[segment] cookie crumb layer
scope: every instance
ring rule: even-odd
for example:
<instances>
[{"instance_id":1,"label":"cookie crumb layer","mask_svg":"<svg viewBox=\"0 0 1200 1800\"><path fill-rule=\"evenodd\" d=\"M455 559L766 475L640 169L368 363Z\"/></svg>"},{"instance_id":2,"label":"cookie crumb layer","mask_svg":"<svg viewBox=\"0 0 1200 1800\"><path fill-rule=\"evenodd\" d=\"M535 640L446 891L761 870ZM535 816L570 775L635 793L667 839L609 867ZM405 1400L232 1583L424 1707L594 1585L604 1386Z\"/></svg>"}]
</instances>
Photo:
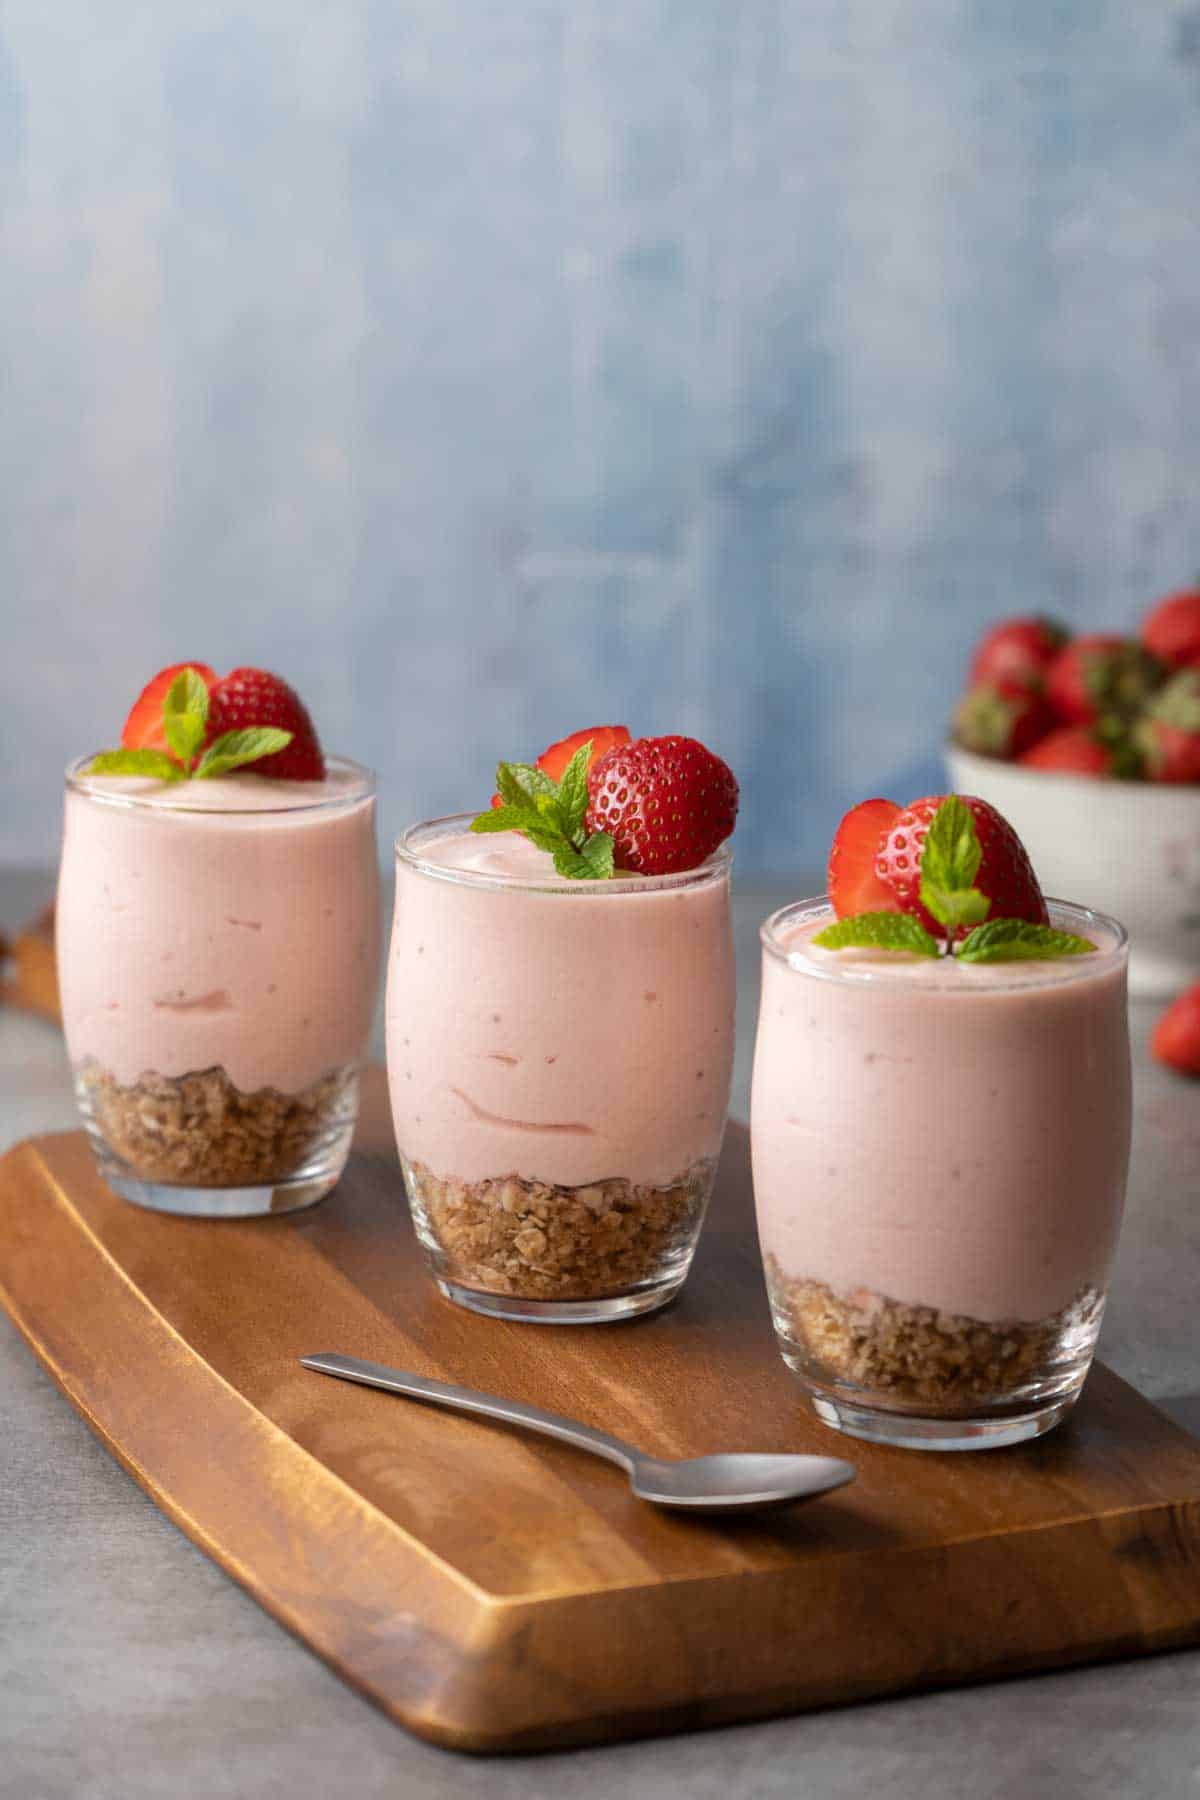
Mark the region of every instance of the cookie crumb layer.
<instances>
[{"instance_id":1,"label":"cookie crumb layer","mask_svg":"<svg viewBox=\"0 0 1200 1800\"><path fill-rule=\"evenodd\" d=\"M352 1125L357 1111L357 1070L351 1066L333 1069L304 1091L289 1095L269 1087L247 1093L237 1088L221 1066L169 1078L149 1071L127 1087L92 1062L77 1072L77 1092L86 1117L113 1153L140 1179L158 1183L220 1188L269 1184L300 1174Z\"/></svg>"},{"instance_id":2,"label":"cookie crumb layer","mask_svg":"<svg viewBox=\"0 0 1200 1800\"><path fill-rule=\"evenodd\" d=\"M767 1257L767 1280L778 1333L798 1354L803 1374L829 1387L854 1387L864 1399L875 1396L882 1405L952 1415L1014 1397L1041 1381L1056 1379L1084 1352L1090 1353L1103 1311L1104 1295L1094 1287L1086 1289L1067 1307L1043 1320L992 1322L899 1301L867 1289L842 1297L821 1281L786 1276L775 1257Z\"/></svg>"},{"instance_id":3,"label":"cookie crumb layer","mask_svg":"<svg viewBox=\"0 0 1200 1800\"><path fill-rule=\"evenodd\" d=\"M685 1268L703 1220L716 1166L713 1160L699 1161L665 1187L612 1178L578 1187L557 1186L513 1174L471 1183L437 1176L423 1164L403 1159L417 1230L440 1275L466 1287L517 1298L555 1300L615 1297Z\"/></svg>"}]
</instances>

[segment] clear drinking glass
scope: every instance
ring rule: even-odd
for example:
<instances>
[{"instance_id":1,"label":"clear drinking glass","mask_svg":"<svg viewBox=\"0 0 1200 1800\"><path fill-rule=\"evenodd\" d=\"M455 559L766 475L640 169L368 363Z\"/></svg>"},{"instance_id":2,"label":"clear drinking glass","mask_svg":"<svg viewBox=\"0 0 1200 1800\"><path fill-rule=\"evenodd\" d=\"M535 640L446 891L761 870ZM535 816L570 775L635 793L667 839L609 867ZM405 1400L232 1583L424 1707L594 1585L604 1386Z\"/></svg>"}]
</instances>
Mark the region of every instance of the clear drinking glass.
<instances>
[{"instance_id":1,"label":"clear drinking glass","mask_svg":"<svg viewBox=\"0 0 1200 1800\"><path fill-rule=\"evenodd\" d=\"M227 1217L290 1211L314 1203L332 1188L345 1165L357 1113L359 1069L366 1052L377 988L380 928L373 775L352 762L331 757L323 783L284 782L250 775L175 783L87 775L87 757L67 770L63 849L56 912L56 939L64 1025L80 1110L105 1180L119 1195L146 1207L195 1216Z\"/></svg>"},{"instance_id":2,"label":"clear drinking glass","mask_svg":"<svg viewBox=\"0 0 1200 1800\"><path fill-rule=\"evenodd\" d=\"M418 1238L442 1293L468 1308L506 1318L575 1323L620 1319L662 1306L686 1278L709 1197L725 1122L733 1053L735 986L729 903L731 855L722 848L700 868L676 875L581 882L558 878L549 859L513 834L480 838L462 816L415 825L398 840L396 899L387 996L388 1073L395 1128Z\"/></svg>"},{"instance_id":3,"label":"clear drinking glass","mask_svg":"<svg viewBox=\"0 0 1200 1800\"><path fill-rule=\"evenodd\" d=\"M1074 1405L1092 1359L1122 1215L1130 1139L1130 1064L1126 1007L1127 935L1117 922L1077 906L1049 902L1052 924L1095 941L1097 952L1053 961L964 965L881 952L824 952L808 942L834 915L823 898L786 906L762 926L763 985L752 1089L751 1131L757 1214L774 1323L783 1357L825 1423L853 1434L909 1447L960 1449L1015 1442L1051 1429Z\"/></svg>"}]
</instances>

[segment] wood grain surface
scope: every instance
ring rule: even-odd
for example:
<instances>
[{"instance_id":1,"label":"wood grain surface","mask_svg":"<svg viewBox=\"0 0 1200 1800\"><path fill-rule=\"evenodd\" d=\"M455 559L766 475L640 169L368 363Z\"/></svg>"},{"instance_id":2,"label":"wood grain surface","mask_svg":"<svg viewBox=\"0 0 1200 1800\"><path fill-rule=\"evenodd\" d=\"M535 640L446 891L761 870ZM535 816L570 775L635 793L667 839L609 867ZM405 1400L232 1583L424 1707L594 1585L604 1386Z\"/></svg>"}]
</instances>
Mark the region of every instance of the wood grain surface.
<instances>
[{"instance_id":1,"label":"wood grain surface","mask_svg":"<svg viewBox=\"0 0 1200 1800\"><path fill-rule=\"evenodd\" d=\"M649 1734L1191 1643L1200 1639L1200 1445L1104 1368L1097 1368L1071 1422L1022 1448L959 1456L904 1452L835 1437L810 1417L773 1347L754 1234L745 1129L731 1126L713 1212L685 1295L669 1312L627 1325L556 1329L483 1320L441 1300L420 1265L389 1137L380 1071L373 1072L356 1156L337 1191L312 1213L244 1222L197 1222L144 1213L109 1194L79 1133L29 1140L0 1161L0 1297L37 1354L110 1450L186 1533L335 1669L415 1733L450 1747L510 1751ZM700 1522L662 1514L634 1500L621 1471L558 1445L305 1372L298 1356L338 1350L508 1394L573 1414L667 1456L721 1449L834 1451L859 1463L859 1481L827 1499L753 1522Z\"/></svg>"}]
</instances>

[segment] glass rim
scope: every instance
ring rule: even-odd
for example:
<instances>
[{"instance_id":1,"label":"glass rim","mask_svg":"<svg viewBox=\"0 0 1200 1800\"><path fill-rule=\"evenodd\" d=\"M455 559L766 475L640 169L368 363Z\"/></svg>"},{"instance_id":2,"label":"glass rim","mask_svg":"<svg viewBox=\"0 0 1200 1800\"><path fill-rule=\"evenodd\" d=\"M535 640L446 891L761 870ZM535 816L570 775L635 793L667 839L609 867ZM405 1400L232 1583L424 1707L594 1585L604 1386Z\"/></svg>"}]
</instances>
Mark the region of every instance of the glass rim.
<instances>
[{"instance_id":1,"label":"glass rim","mask_svg":"<svg viewBox=\"0 0 1200 1800\"><path fill-rule=\"evenodd\" d=\"M478 812L464 812L416 822L400 833L394 845L395 859L420 874L463 886L509 892L528 892L559 896L644 895L701 886L728 879L733 863L733 853L728 843L722 844L701 864L690 870L651 876L624 875L615 879L565 880L552 869L544 878L452 867L422 854L415 841L423 832L443 838L466 830Z\"/></svg>"},{"instance_id":2,"label":"glass rim","mask_svg":"<svg viewBox=\"0 0 1200 1800\"><path fill-rule=\"evenodd\" d=\"M108 776L88 776L86 767L97 753L93 752L77 758L67 765L64 778L67 790L100 804L121 810L151 812L170 815L253 818L349 809L376 794L376 778L373 770L346 757L331 754L325 757L327 769L350 773L357 778L349 789L334 794L298 795L295 800L283 799L276 805L252 807L188 805L180 796L182 783L160 784L153 792L123 793L95 787L94 782L121 779ZM319 784L297 782L295 787L309 789Z\"/></svg>"},{"instance_id":3,"label":"glass rim","mask_svg":"<svg viewBox=\"0 0 1200 1800\"><path fill-rule=\"evenodd\" d=\"M920 983L921 992L936 990L968 992L975 996L1076 981L1122 965L1128 957L1129 939L1125 926L1111 916L1076 903L1047 897L1052 924L1061 924L1085 937L1091 925L1114 937L1112 945L1093 954L1044 961L1033 959L990 965L990 973L1001 978L990 979L985 985L962 983L954 972L952 959L941 958L947 969L930 970L932 977ZM786 903L760 924L759 935L764 953L792 972L814 979L913 991L912 974L876 963L819 964L781 943L781 934L822 915L835 916L828 894ZM910 971L913 959L906 958L904 967Z\"/></svg>"}]
</instances>

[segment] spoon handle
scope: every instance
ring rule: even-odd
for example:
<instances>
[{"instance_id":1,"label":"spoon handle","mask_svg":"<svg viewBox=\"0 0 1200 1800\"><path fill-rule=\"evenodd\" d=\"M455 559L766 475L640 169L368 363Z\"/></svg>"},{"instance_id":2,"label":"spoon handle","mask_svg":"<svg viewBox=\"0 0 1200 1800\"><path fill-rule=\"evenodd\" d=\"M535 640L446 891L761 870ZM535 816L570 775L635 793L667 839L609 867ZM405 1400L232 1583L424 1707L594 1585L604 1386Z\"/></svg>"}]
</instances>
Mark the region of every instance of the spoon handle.
<instances>
[{"instance_id":1,"label":"spoon handle","mask_svg":"<svg viewBox=\"0 0 1200 1800\"><path fill-rule=\"evenodd\" d=\"M637 1453L618 1439L586 1425L521 1402L497 1397L416 1374L339 1354L323 1353L299 1358L304 1367L353 1382L402 1394L457 1410L521 1426L594 1453L632 1472Z\"/></svg>"}]
</instances>

